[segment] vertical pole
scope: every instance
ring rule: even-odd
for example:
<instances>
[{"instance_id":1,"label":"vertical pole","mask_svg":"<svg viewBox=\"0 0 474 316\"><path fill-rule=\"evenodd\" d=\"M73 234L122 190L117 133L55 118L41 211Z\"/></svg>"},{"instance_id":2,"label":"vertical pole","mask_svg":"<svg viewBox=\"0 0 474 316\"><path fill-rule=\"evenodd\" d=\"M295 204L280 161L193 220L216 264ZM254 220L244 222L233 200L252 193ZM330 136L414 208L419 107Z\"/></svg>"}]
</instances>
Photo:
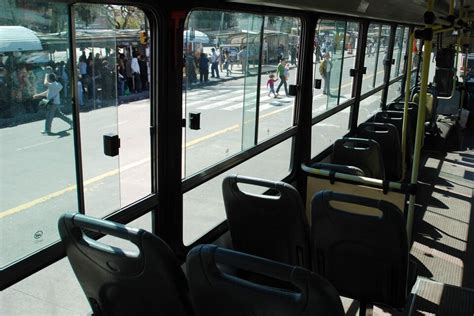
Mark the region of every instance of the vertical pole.
<instances>
[{"instance_id":1,"label":"vertical pole","mask_svg":"<svg viewBox=\"0 0 474 316\"><path fill-rule=\"evenodd\" d=\"M415 144L411 180L411 184L416 186L419 173L419 169L421 150L424 134L424 126L426 110L427 93L428 83L429 68L431 60L432 38L432 32L430 38L425 38L423 56L422 73L420 91L420 95L418 107L418 111ZM415 200L416 196L413 192L410 193L408 214L407 219L407 231L409 243L412 241L412 232L414 215ZM428 0L427 11L432 12L434 0ZM431 30L432 24L425 24L425 30Z\"/></svg>"},{"instance_id":2,"label":"vertical pole","mask_svg":"<svg viewBox=\"0 0 474 316\"><path fill-rule=\"evenodd\" d=\"M414 29L409 36L407 65L406 69L406 79L405 88L404 107L403 119L402 136L401 142L402 164L402 174L404 177L406 170L406 146L407 141L406 140L406 136L408 121L408 104L410 96L410 86L412 71L412 59L413 51L414 33Z\"/></svg>"}]
</instances>

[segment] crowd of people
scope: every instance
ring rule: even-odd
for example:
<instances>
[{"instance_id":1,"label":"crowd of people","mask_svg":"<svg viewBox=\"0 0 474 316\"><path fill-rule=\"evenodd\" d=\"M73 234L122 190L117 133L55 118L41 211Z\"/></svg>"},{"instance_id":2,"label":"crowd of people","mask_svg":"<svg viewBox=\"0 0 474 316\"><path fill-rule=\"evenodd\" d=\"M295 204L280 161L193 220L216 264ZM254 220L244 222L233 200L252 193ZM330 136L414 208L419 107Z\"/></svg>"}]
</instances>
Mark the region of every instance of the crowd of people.
<instances>
[{"instance_id":1,"label":"crowd of people","mask_svg":"<svg viewBox=\"0 0 474 316\"><path fill-rule=\"evenodd\" d=\"M56 63L52 62L42 65L27 63L19 56L11 54L5 56L0 56L0 118L7 118L29 113L35 113L39 111L38 101L32 97L46 89L45 78L50 74L55 74L56 79L62 86L67 87L69 83L70 74L65 62L63 61ZM68 97L68 89L62 89L61 96Z\"/></svg>"},{"instance_id":2,"label":"crowd of people","mask_svg":"<svg viewBox=\"0 0 474 316\"><path fill-rule=\"evenodd\" d=\"M71 90L76 83L80 109L85 109L97 103L104 105L117 103L117 97L140 92L148 89L149 85L147 60L145 56L136 51L131 54L122 53L118 54L113 53L103 56L99 53L94 55L83 50L76 63L78 78L74 81L71 72L71 65L69 61L53 61L38 63L34 63L28 60L25 55L16 53L0 54L0 119L13 119L18 122L34 120L38 115L43 116L46 111L45 128L43 132L47 134L51 133L51 124L54 117L58 117L71 124L71 120L64 115L63 110L67 113L71 111Z\"/></svg>"},{"instance_id":3,"label":"crowd of people","mask_svg":"<svg viewBox=\"0 0 474 316\"><path fill-rule=\"evenodd\" d=\"M116 96L121 96L136 93L140 93L144 90L148 90L149 86L148 79L148 69L146 56L136 51L129 55L121 52L117 55L113 53L108 56L104 57L97 53L94 58L90 52L87 58L84 50L82 54L79 58L78 66L78 74L79 98L81 107L89 100L95 100L99 99L104 100L115 100Z\"/></svg>"}]
</instances>

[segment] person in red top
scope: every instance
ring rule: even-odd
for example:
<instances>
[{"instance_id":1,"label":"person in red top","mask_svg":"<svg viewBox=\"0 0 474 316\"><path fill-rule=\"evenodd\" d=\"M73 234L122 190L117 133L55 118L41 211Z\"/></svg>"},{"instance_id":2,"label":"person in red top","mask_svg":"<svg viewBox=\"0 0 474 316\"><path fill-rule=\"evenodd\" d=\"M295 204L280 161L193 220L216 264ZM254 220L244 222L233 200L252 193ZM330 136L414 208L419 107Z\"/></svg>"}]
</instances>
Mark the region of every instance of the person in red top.
<instances>
[{"instance_id":1,"label":"person in red top","mask_svg":"<svg viewBox=\"0 0 474 316\"><path fill-rule=\"evenodd\" d=\"M278 81L278 79L274 79L275 77L274 73L269 75L269 80L267 82L267 87L269 90L268 96L270 97L270 95L272 92L275 98L277 97L277 96L275 92L274 86L274 82Z\"/></svg>"}]
</instances>

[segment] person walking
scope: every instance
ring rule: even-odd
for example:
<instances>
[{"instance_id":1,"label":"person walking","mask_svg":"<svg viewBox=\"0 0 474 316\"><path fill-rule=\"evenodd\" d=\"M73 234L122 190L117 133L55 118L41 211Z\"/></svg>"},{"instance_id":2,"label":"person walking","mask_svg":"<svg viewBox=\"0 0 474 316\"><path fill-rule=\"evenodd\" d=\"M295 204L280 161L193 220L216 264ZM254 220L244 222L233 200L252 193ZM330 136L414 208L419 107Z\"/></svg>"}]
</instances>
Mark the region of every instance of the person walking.
<instances>
[{"instance_id":1,"label":"person walking","mask_svg":"<svg viewBox=\"0 0 474 316\"><path fill-rule=\"evenodd\" d=\"M274 83L279 80L277 79L275 79L275 75L270 73L269 78L267 82L268 94L269 98L272 92L275 98L277 97L277 95L274 88Z\"/></svg>"},{"instance_id":2,"label":"person walking","mask_svg":"<svg viewBox=\"0 0 474 316\"><path fill-rule=\"evenodd\" d=\"M323 94L327 95L331 95L330 90L330 76L331 72L332 64L330 60L330 55L327 51L324 55L324 58L320 65L319 70L321 76L324 81L324 83Z\"/></svg>"},{"instance_id":3,"label":"person walking","mask_svg":"<svg viewBox=\"0 0 474 316\"><path fill-rule=\"evenodd\" d=\"M35 94L32 99L45 98L40 103L40 105L46 106L47 110L44 130L43 130L41 134L52 135L51 128L52 122L55 116L59 117L59 118L68 123L71 129L73 128L72 124L73 124L72 120L63 113L60 108L60 93L63 88L63 86L58 82L54 73L50 73L45 77L45 81L44 83L47 88L47 90L41 93Z\"/></svg>"},{"instance_id":4,"label":"person walking","mask_svg":"<svg viewBox=\"0 0 474 316\"><path fill-rule=\"evenodd\" d=\"M276 90L276 94L277 96L279 95L279 91L282 85L284 86L286 96L288 96L288 92L287 81L285 75L285 69L286 63L287 63L285 59L281 59L281 60L277 67L277 74L280 79L280 83L277 88Z\"/></svg>"}]
</instances>

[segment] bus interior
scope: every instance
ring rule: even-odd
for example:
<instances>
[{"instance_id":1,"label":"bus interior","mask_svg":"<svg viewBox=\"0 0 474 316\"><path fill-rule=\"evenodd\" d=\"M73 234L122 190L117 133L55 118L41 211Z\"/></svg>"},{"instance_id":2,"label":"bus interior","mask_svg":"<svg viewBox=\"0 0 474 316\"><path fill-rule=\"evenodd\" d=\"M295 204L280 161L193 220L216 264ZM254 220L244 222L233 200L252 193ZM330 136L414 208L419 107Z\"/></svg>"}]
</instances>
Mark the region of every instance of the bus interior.
<instances>
[{"instance_id":1,"label":"bus interior","mask_svg":"<svg viewBox=\"0 0 474 316\"><path fill-rule=\"evenodd\" d=\"M157 2L149 0L125 1L38 1L0 1L0 315L339 315L474 315L474 83L472 73L474 7L469 0L281 1L223 0Z\"/></svg>"}]
</instances>

